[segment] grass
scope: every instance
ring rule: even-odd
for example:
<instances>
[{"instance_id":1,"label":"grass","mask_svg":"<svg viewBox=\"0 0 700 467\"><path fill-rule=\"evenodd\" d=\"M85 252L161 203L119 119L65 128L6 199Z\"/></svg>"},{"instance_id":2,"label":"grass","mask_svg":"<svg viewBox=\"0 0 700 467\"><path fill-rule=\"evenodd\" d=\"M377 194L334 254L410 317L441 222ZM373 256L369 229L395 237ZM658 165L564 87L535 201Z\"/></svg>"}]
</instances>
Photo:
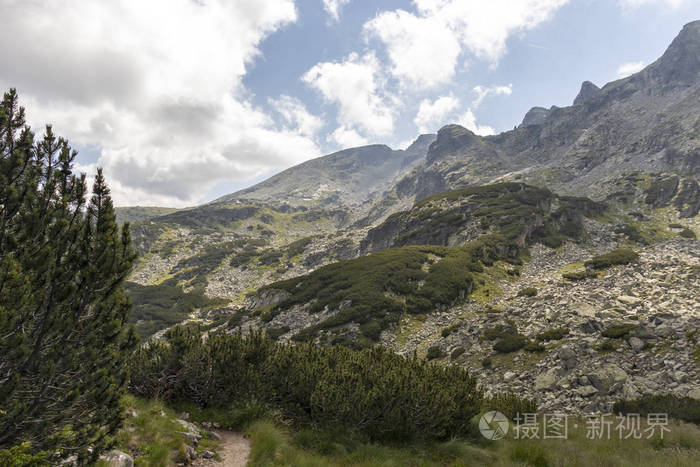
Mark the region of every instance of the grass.
<instances>
[{"instance_id":1,"label":"grass","mask_svg":"<svg viewBox=\"0 0 700 467\"><path fill-rule=\"evenodd\" d=\"M248 466L286 465L291 466L456 466L582 466L685 466L696 465L700 450L700 430L697 426L671 421L662 441L657 435L652 439L619 439L614 416L610 439L589 439L586 420L570 417L568 425L568 439L547 439L519 440L512 439L513 431L512 425L507 437L499 441L489 442L483 439L466 440L458 439L440 443L400 445L384 445L369 443L350 434L321 432L309 429L294 433L276 423L265 421L256 422L247 431L253 445ZM645 420L642 420L642 430L646 428Z\"/></svg>"},{"instance_id":2,"label":"grass","mask_svg":"<svg viewBox=\"0 0 700 467\"><path fill-rule=\"evenodd\" d=\"M136 413L136 417L127 417L117 435L117 443L116 448L131 455L135 460L135 465L144 467L173 465L185 460L185 443L181 433L184 429L177 421L177 417L174 410L159 401L142 399L131 396L125 396L123 403L125 408ZM213 440L203 438L195 448L196 451L207 450L216 451L217 443Z\"/></svg>"}]
</instances>

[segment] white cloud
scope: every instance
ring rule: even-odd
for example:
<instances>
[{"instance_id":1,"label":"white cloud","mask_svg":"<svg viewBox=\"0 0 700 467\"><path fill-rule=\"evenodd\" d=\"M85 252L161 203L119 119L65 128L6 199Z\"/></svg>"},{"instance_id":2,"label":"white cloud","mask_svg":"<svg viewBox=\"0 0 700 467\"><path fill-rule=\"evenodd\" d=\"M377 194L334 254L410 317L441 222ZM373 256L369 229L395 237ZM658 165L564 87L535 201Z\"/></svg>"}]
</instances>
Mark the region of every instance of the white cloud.
<instances>
[{"instance_id":1,"label":"white cloud","mask_svg":"<svg viewBox=\"0 0 700 467\"><path fill-rule=\"evenodd\" d=\"M507 86L488 86L476 85L473 89L477 96L472 104L473 108L478 108L486 97L490 96L505 95L512 95L512 84L508 84Z\"/></svg>"},{"instance_id":2,"label":"white cloud","mask_svg":"<svg viewBox=\"0 0 700 467\"><path fill-rule=\"evenodd\" d=\"M97 164L103 166L117 204L154 203L182 206L202 201L216 183L243 181L318 155L319 149L311 138L320 123L292 100L282 98L280 112L286 128L277 129L273 118L251 104L241 79L258 52L260 40L298 17L293 0L200 0L117 0L106 2L80 0L0 1L0 17L14 19L0 28L0 42L14 46L0 48L0 87L17 87L34 128L53 121L56 132L81 145L97 145L103 149Z\"/></svg>"},{"instance_id":3,"label":"white cloud","mask_svg":"<svg viewBox=\"0 0 700 467\"><path fill-rule=\"evenodd\" d=\"M369 134L380 136L386 136L392 134L394 126L394 119L392 111L384 96L383 84L379 72L379 65L376 58L373 54L368 54L361 57L356 53L352 53L342 62L328 62L318 63L302 76L302 80L309 85L319 91L326 101L337 104L338 108L338 121L344 129L358 128Z\"/></svg>"},{"instance_id":4,"label":"white cloud","mask_svg":"<svg viewBox=\"0 0 700 467\"><path fill-rule=\"evenodd\" d=\"M323 4L326 11L331 17L334 21L339 21L340 11L342 7L350 2L350 0L323 0Z\"/></svg>"},{"instance_id":5,"label":"white cloud","mask_svg":"<svg viewBox=\"0 0 700 467\"><path fill-rule=\"evenodd\" d=\"M403 10L382 13L365 25L365 29L368 33L377 37L386 44L388 54L392 64L391 72L407 86L421 88L429 88L449 81L453 78L461 47L457 35L444 25L440 18L432 16L426 17L414 15Z\"/></svg>"},{"instance_id":6,"label":"white cloud","mask_svg":"<svg viewBox=\"0 0 700 467\"><path fill-rule=\"evenodd\" d=\"M478 135L486 136L495 134L495 131L492 127L484 125L478 125L476 122L476 118L471 109L467 109L458 119L457 123L462 126L468 129Z\"/></svg>"},{"instance_id":7,"label":"white cloud","mask_svg":"<svg viewBox=\"0 0 700 467\"><path fill-rule=\"evenodd\" d=\"M631 62L623 64L619 66L617 72L618 78L623 78L631 75L640 71L644 68L644 64L641 60L636 62Z\"/></svg>"},{"instance_id":8,"label":"white cloud","mask_svg":"<svg viewBox=\"0 0 700 467\"><path fill-rule=\"evenodd\" d=\"M636 8L648 4L661 4L669 6L676 8L691 0L619 0L622 6L628 8Z\"/></svg>"},{"instance_id":9,"label":"white cloud","mask_svg":"<svg viewBox=\"0 0 700 467\"><path fill-rule=\"evenodd\" d=\"M386 45L392 65L391 73L405 85L421 88L429 88L450 82L454 75L459 56L466 51L476 57L496 63L506 51L506 41L512 34L531 29L549 19L556 10L568 2L568 0L491 0L486 2L479 0L414 0L417 10L415 14L400 9L382 13L365 24L366 34L377 38Z\"/></svg>"},{"instance_id":10,"label":"white cloud","mask_svg":"<svg viewBox=\"0 0 700 467\"><path fill-rule=\"evenodd\" d=\"M290 96L284 95L276 99L268 99L268 103L281 115L286 125L286 128L308 137L313 138L323 125L322 119L308 112L305 106L300 100Z\"/></svg>"},{"instance_id":11,"label":"white cloud","mask_svg":"<svg viewBox=\"0 0 700 467\"><path fill-rule=\"evenodd\" d=\"M452 96L443 96L433 101L425 99L420 103L418 112L414 120L414 122L420 133L427 133L435 130L447 122L444 120L459 106L459 100Z\"/></svg>"},{"instance_id":12,"label":"white cloud","mask_svg":"<svg viewBox=\"0 0 700 467\"><path fill-rule=\"evenodd\" d=\"M348 148L362 146L368 144L368 140L354 129L340 126L329 136L329 140L338 144L342 148Z\"/></svg>"}]
</instances>

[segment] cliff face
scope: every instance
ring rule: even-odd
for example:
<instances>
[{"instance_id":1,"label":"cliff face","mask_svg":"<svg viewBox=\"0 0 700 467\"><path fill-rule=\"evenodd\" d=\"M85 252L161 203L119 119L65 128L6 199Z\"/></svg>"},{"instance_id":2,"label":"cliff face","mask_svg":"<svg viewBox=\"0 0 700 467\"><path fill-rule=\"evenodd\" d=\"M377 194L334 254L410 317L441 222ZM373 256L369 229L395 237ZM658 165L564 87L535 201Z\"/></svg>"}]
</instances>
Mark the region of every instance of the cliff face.
<instances>
[{"instance_id":1,"label":"cliff face","mask_svg":"<svg viewBox=\"0 0 700 467\"><path fill-rule=\"evenodd\" d=\"M620 180L629 174L637 172L652 174L667 173L684 178L685 194L675 193L672 197L680 195L686 216L693 216L699 211L694 196L700 171L700 39L700 20L686 25L661 58L635 75L609 83L602 88L585 81L572 107L535 107L529 111L518 128L498 135L482 137L456 125L448 125L440 130L423 163L397 184L399 195L417 200L438 192L502 180L514 180L547 187L557 192L604 199L617 191Z\"/></svg>"}]
</instances>

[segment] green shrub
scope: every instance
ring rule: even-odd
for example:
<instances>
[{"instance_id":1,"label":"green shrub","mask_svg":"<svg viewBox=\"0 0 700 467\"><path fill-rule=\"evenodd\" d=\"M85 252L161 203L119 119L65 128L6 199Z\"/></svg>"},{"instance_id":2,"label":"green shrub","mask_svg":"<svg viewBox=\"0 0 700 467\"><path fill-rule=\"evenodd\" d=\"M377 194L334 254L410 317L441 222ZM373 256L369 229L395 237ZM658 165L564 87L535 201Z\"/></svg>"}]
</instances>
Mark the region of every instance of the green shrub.
<instances>
[{"instance_id":1,"label":"green shrub","mask_svg":"<svg viewBox=\"0 0 700 467\"><path fill-rule=\"evenodd\" d=\"M304 237L289 244L286 249L287 257L290 259L303 253L305 249L312 241L312 237Z\"/></svg>"},{"instance_id":2,"label":"green shrub","mask_svg":"<svg viewBox=\"0 0 700 467\"><path fill-rule=\"evenodd\" d=\"M481 363L483 368L491 368L493 363L491 358L489 357L487 357L483 359Z\"/></svg>"},{"instance_id":3,"label":"green shrub","mask_svg":"<svg viewBox=\"0 0 700 467\"><path fill-rule=\"evenodd\" d=\"M552 328L537 334L536 339L542 341L560 340L569 333L569 329L562 327L557 328Z\"/></svg>"},{"instance_id":4,"label":"green shrub","mask_svg":"<svg viewBox=\"0 0 700 467\"><path fill-rule=\"evenodd\" d=\"M517 351L524 347L527 343L527 337L520 335L510 335L504 337L500 339L494 344L493 348L496 352L503 353L509 353Z\"/></svg>"},{"instance_id":5,"label":"green shrub","mask_svg":"<svg viewBox=\"0 0 700 467\"><path fill-rule=\"evenodd\" d=\"M614 230L615 233L620 234L624 234L630 241L637 242L643 242L643 238L641 234L638 229L634 226L630 224L622 224L624 225L617 226Z\"/></svg>"},{"instance_id":6,"label":"green shrub","mask_svg":"<svg viewBox=\"0 0 700 467\"><path fill-rule=\"evenodd\" d=\"M513 322L510 321L506 324L499 324L495 326L485 329L483 333L483 337L488 340L494 340L502 338L508 336L517 335L518 331Z\"/></svg>"},{"instance_id":7,"label":"green shrub","mask_svg":"<svg viewBox=\"0 0 700 467\"><path fill-rule=\"evenodd\" d=\"M630 249L626 248L620 248L610 252L600 255L594 257L590 260L584 263L586 267L591 267L594 269L603 269L612 266L629 264L638 260L639 256L637 253Z\"/></svg>"},{"instance_id":8,"label":"green shrub","mask_svg":"<svg viewBox=\"0 0 700 467\"><path fill-rule=\"evenodd\" d=\"M683 229L684 227L684 226L678 223L672 223L668 225L669 228L676 229Z\"/></svg>"},{"instance_id":9,"label":"green shrub","mask_svg":"<svg viewBox=\"0 0 700 467\"><path fill-rule=\"evenodd\" d=\"M463 346L459 346L453 350L450 356L453 361L462 355L463 355L466 350Z\"/></svg>"},{"instance_id":10,"label":"green shrub","mask_svg":"<svg viewBox=\"0 0 700 467\"><path fill-rule=\"evenodd\" d=\"M341 427L359 432L373 440L443 439L471 434L473 429L469 420L481 410L482 394L474 377L458 366L445 367L398 355L379 345L357 352L341 346L318 346L310 343L286 344L274 342L262 332L253 332L245 336L238 334L211 333L205 341L195 329L176 327L167 332L163 341L152 342L136 351L131 364L131 391L150 398L158 397L169 401L186 400L208 407L229 407L233 404L240 406L247 401L279 411L283 417L301 424L312 424L324 427Z\"/></svg>"},{"instance_id":11,"label":"green shrub","mask_svg":"<svg viewBox=\"0 0 700 467\"><path fill-rule=\"evenodd\" d=\"M441 333L442 337L447 337L458 330L459 329L459 325L455 323L442 329Z\"/></svg>"},{"instance_id":12,"label":"green shrub","mask_svg":"<svg viewBox=\"0 0 700 467\"><path fill-rule=\"evenodd\" d=\"M489 411L493 410L501 412L510 419L515 421L519 414L532 413L537 413L538 409L537 403L531 399L523 398L513 393L502 393L495 396L485 399L483 403L483 407L482 411Z\"/></svg>"},{"instance_id":13,"label":"green shrub","mask_svg":"<svg viewBox=\"0 0 700 467\"><path fill-rule=\"evenodd\" d=\"M185 320L196 309L209 308L224 304L227 300L215 299L210 299L205 296L201 287L192 290L186 293L180 287L169 282L156 285L145 286L132 282L125 282L125 288L129 295L133 304L131 312L131 321L135 323L135 329L144 338L149 337L158 331L167 328Z\"/></svg>"},{"instance_id":14,"label":"green shrub","mask_svg":"<svg viewBox=\"0 0 700 467\"><path fill-rule=\"evenodd\" d=\"M565 279L573 281L580 281L585 279L598 277L595 272L586 270L586 271L571 272L563 273L562 276Z\"/></svg>"},{"instance_id":15,"label":"green shrub","mask_svg":"<svg viewBox=\"0 0 700 467\"><path fill-rule=\"evenodd\" d=\"M266 330L267 334L271 339L276 340L282 335L287 333L290 329L289 326L284 325L286 326L277 327L273 327L269 328Z\"/></svg>"},{"instance_id":16,"label":"green shrub","mask_svg":"<svg viewBox=\"0 0 700 467\"><path fill-rule=\"evenodd\" d=\"M681 237L689 239L695 239L696 235L693 230L692 230L688 228L684 228L679 234Z\"/></svg>"},{"instance_id":17,"label":"green shrub","mask_svg":"<svg viewBox=\"0 0 700 467\"><path fill-rule=\"evenodd\" d=\"M519 289L518 296L525 297L533 297L537 295L537 289L534 287L529 287L525 288Z\"/></svg>"},{"instance_id":18,"label":"green shrub","mask_svg":"<svg viewBox=\"0 0 700 467\"><path fill-rule=\"evenodd\" d=\"M441 358L445 356L444 352L441 350L439 346L432 346L427 349L426 359L431 360Z\"/></svg>"},{"instance_id":19,"label":"green shrub","mask_svg":"<svg viewBox=\"0 0 700 467\"><path fill-rule=\"evenodd\" d=\"M541 352L545 351L545 349L544 345L538 342L533 341L529 341L524 347L524 350L530 352Z\"/></svg>"},{"instance_id":20,"label":"green shrub","mask_svg":"<svg viewBox=\"0 0 700 467\"><path fill-rule=\"evenodd\" d=\"M615 339L625 338L630 332L637 328L637 325L631 324L616 324L618 325L613 325L602 331L601 335L604 337Z\"/></svg>"},{"instance_id":21,"label":"green shrub","mask_svg":"<svg viewBox=\"0 0 700 467\"><path fill-rule=\"evenodd\" d=\"M611 352L617 350L619 343L612 339L605 339L601 344L594 348L598 351L598 352L603 353Z\"/></svg>"},{"instance_id":22,"label":"green shrub","mask_svg":"<svg viewBox=\"0 0 700 467\"><path fill-rule=\"evenodd\" d=\"M623 400L616 402L613 406L613 412L617 414L639 414L642 416L646 416L651 413L663 413L668 414L669 418L673 418L691 423L700 424L700 401L689 397L681 397L673 395L647 395L635 400Z\"/></svg>"},{"instance_id":23,"label":"green shrub","mask_svg":"<svg viewBox=\"0 0 700 467\"><path fill-rule=\"evenodd\" d=\"M45 452L35 453L32 452L31 444L27 442L14 446L8 449L0 449L0 465L6 467L44 467L49 465L49 453Z\"/></svg>"},{"instance_id":24,"label":"green shrub","mask_svg":"<svg viewBox=\"0 0 700 467\"><path fill-rule=\"evenodd\" d=\"M376 342L379 338L382 330L380 323L374 320L372 320L365 323L360 326L360 330L364 336Z\"/></svg>"}]
</instances>

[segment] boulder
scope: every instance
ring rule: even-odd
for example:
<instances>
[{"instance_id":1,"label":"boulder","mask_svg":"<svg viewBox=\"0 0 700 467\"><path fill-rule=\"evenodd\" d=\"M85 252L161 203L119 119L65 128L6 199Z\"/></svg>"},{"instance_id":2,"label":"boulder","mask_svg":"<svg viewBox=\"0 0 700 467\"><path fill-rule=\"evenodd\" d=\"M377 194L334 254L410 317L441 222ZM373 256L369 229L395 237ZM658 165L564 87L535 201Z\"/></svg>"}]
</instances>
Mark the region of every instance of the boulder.
<instances>
[{"instance_id":1,"label":"boulder","mask_svg":"<svg viewBox=\"0 0 700 467\"><path fill-rule=\"evenodd\" d=\"M689 397L697 400L700 401L700 388L696 388L691 390L687 393L687 397Z\"/></svg>"},{"instance_id":2,"label":"boulder","mask_svg":"<svg viewBox=\"0 0 700 467\"><path fill-rule=\"evenodd\" d=\"M583 397L589 397L597 393L598 393L598 389L591 385L587 385L578 388L573 392L575 392Z\"/></svg>"},{"instance_id":3,"label":"boulder","mask_svg":"<svg viewBox=\"0 0 700 467\"><path fill-rule=\"evenodd\" d=\"M121 451L117 450L112 450L100 456L100 460L105 464L110 467L134 467L134 462L131 456Z\"/></svg>"},{"instance_id":4,"label":"boulder","mask_svg":"<svg viewBox=\"0 0 700 467\"><path fill-rule=\"evenodd\" d=\"M618 366L614 364L607 364L588 373L587 375L593 386L602 394L607 394L613 387L615 385L619 383L620 385L626 381L628 376L627 373Z\"/></svg>"},{"instance_id":5,"label":"boulder","mask_svg":"<svg viewBox=\"0 0 700 467\"><path fill-rule=\"evenodd\" d=\"M537 376L535 380L535 390L540 391L550 389L556 386L556 384L559 379L559 372L557 368L551 368L550 370Z\"/></svg>"},{"instance_id":6,"label":"boulder","mask_svg":"<svg viewBox=\"0 0 700 467\"><path fill-rule=\"evenodd\" d=\"M628 342L631 348L636 352L640 352L644 348L645 344L645 342L639 338L634 336L629 338Z\"/></svg>"},{"instance_id":7,"label":"boulder","mask_svg":"<svg viewBox=\"0 0 700 467\"><path fill-rule=\"evenodd\" d=\"M626 295L622 295L617 297L617 300L622 303L626 305L634 307L635 306L639 305L642 301L642 299L635 297Z\"/></svg>"}]
</instances>

